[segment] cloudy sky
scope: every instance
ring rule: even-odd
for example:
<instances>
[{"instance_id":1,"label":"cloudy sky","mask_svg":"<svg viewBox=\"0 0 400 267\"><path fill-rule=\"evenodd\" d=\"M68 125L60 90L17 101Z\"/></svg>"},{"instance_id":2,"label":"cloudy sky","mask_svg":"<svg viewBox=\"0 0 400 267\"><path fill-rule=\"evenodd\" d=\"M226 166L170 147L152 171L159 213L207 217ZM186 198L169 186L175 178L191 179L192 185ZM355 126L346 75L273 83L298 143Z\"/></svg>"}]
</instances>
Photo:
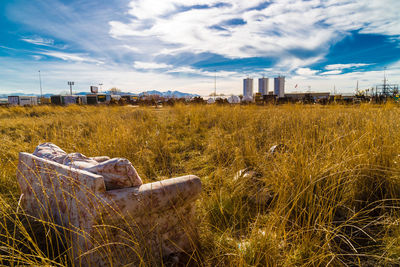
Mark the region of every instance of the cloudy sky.
<instances>
[{"instance_id":1,"label":"cloudy sky","mask_svg":"<svg viewBox=\"0 0 400 267\"><path fill-rule=\"evenodd\" d=\"M39 93L39 82L38 69L41 73L44 93L59 93L68 89L67 81L75 81L75 91L88 91L90 85L103 84L103 89L118 87L125 91L136 92L147 90L177 90L206 95L214 90L214 75L217 75L217 91L226 94L238 94L242 92L242 79L248 76L253 78L286 75L286 91L312 90L317 91L333 91L334 85L338 92L354 92L358 80L362 89L382 83L384 67L390 83L400 83L400 0L267 0L112 0L108 1L86 0L2 0L0 6L0 93L22 92L29 93Z\"/></svg>"}]
</instances>

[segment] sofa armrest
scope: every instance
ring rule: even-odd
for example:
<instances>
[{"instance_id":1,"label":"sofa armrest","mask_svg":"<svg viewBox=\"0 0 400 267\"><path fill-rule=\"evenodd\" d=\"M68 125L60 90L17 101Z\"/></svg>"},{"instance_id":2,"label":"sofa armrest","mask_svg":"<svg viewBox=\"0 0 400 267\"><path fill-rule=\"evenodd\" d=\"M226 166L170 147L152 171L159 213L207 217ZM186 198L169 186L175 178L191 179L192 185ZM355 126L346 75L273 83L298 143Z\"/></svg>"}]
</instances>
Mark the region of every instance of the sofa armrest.
<instances>
[{"instance_id":1,"label":"sofa armrest","mask_svg":"<svg viewBox=\"0 0 400 267\"><path fill-rule=\"evenodd\" d=\"M105 198L123 214L130 213L131 215L135 215L171 209L178 207L184 206L192 202L198 198L201 191L201 182L199 177L192 175L188 175L186 176L178 177L141 185L142 186L106 191L104 194Z\"/></svg>"}]
</instances>

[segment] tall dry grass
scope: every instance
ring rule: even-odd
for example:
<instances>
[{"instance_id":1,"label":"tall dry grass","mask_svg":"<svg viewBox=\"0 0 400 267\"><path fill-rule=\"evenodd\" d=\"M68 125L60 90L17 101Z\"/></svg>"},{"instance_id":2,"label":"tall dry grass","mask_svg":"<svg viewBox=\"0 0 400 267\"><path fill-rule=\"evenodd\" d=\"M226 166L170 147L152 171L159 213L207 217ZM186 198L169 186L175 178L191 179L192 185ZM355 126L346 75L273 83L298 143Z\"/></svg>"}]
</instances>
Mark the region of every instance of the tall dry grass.
<instances>
[{"instance_id":1,"label":"tall dry grass","mask_svg":"<svg viewBox=\"0 0 400 267\"><path fill-rule=\"evenodd\" d=\"M163 109L122 107L60 107L6 108L0 109L0 192L1 196L0 241L0 258L3 264L12 263L66 265L70 264L58 233L45 222L29 221L18 209L19 191L15 176L18 151L32 152L40 142L53 142L68 152L78 151L89 156L107 155L111 157L124 157L130 160L146 182L187 174L194 174L201 177L204 190L197 204L197 216L199 220L200 246L194 257L201 266L273 266L368 265L395 266L400 264L400 155L400 109L392 103L384 106L309 106L297 105L261 107L253 106L177 106ZM269 152L270 146L283 143L287 149L273 155ZM251 175L234 176L241 169L253 170ZM37 238L48 231L47 238Z\"/></svg>"}]
</instances>

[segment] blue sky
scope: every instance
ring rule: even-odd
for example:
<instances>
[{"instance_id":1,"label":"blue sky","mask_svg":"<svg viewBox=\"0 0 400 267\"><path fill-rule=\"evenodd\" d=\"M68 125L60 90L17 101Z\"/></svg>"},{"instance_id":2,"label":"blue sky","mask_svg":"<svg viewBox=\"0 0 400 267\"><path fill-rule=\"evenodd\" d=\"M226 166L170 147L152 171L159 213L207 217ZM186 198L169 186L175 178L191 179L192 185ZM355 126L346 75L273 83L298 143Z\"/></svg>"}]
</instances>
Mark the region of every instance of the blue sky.
<instances>
[{"instance_id":1,"label":"blue sky","mask_svg":"<svg viewBox=\"0 0 400 267\"><path fill-rule=\"evenodd\" d=\"M369 88L382 82L384 67L390 82L400 84L400 1L396 0L310 0L306 1L296 0L232 0L228 1L218 0L120 0L110 1L76 0L63 1L57 0L2 0L0 7L0 93L24 92L29 93L39 93L38 69L41 71L44 93L58 93L68 90L67 81L75 81L75 91L88 91L90 85L103 84L103 89L118 87L125 91L138 92L146 90L168 90L172 89L206 95L213 91L215 73L217 77L217 91L226 94L238 94L242 92L242 79L246 77L273 77L280 74L286 76L286 90L332 91L334 86L338 92L354 92L358 80L361 88Z\"/></svg>"}]
</instances>

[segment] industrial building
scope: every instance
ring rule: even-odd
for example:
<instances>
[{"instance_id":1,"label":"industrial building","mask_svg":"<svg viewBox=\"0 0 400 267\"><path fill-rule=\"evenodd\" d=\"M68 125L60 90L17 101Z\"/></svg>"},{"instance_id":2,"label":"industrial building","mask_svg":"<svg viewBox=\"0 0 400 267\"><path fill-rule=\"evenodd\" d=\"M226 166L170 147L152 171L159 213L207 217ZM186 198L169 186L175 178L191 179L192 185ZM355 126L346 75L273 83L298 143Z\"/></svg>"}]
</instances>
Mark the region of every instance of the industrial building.
<instances>
[{"instance_id":1,"label":"industrial building","mask_svg":"<svg viewBox=\"0 0 400 267\"><path fill-rule=\"evenodd\" d=\"M93 105L102 104L110 104L112 101L117 102L121 99L121 96L119 95L100 94L99 94L89 94L91 95L87 95L87 104Z\"/></svg>"},{"instance_id":2,"label":"industrial building","mask_svg":"<svg viewBox=\"0 0 400 267\"><path fill-rule=\"evenodd\" d=\"M52 95L50 99L50 103L54 105L62 105L81 104L87 104L87 99L86 95Z\"/></svg>"},{"instance_id":3,"label":"industrial building","mask_svg":"<svg viewBox=\"0 0 400 267\"><path fill-rule=\"evenodd\" d=\"M243 96L246 97L253 97L253 79L251 78L247 78L243 80Z\"/></svg>"},{"instance_id":4,"label":"industrial building","mask_svg":"<svg viewBox=\"0 0 400 267\"><path fill-rule=\"evenodd\" d=\"M35 96L8 96L8 104L12 106L33 106L38 104L37 97Z\"/></svg>"},{"instance_id":5,"label":"industrial building","mask_svg":"<svg viewBox=\"0 0 400 267\"><path fill-rule=\"evenodd\" d=\"M135 95L121 95L121 97L126 103L131 104L137 104L137 103L139 99L139 97Z\"/></svg>"},{"instance_id":6,"label":"industrial building","mask_svg":"<svg viewBox=\"0 0 400 267\"><path fill-rule=\"evenodd\" d=\"M310 99L314 100L323 99L328 99L330 96L330 92L294 92L290 93L286 93L285 96L286 97L295 100L301 100Z\"/></svg>"},{"instance_id":7,"label":"industrial building","mask_svg":"<svg viewBox=\"0 0 400 267\"><path fill-rule=\"evenodd\" d=\"M279 76L275 78L274 79L274 95L275 95L280 98L286 97L285 96L285 77L283 76Z\"/></svg>"},{"instance_id":8,"label":"industrial building","mask_svg":"<svg viewBox=\"0 0 400 267\"><path fill-rule=\"evenodd\" d=\"M258 80L259 84L258 91L261 95L268 95L269 87L269 79L263 77Z\"/></svg>"}]
</instances>

